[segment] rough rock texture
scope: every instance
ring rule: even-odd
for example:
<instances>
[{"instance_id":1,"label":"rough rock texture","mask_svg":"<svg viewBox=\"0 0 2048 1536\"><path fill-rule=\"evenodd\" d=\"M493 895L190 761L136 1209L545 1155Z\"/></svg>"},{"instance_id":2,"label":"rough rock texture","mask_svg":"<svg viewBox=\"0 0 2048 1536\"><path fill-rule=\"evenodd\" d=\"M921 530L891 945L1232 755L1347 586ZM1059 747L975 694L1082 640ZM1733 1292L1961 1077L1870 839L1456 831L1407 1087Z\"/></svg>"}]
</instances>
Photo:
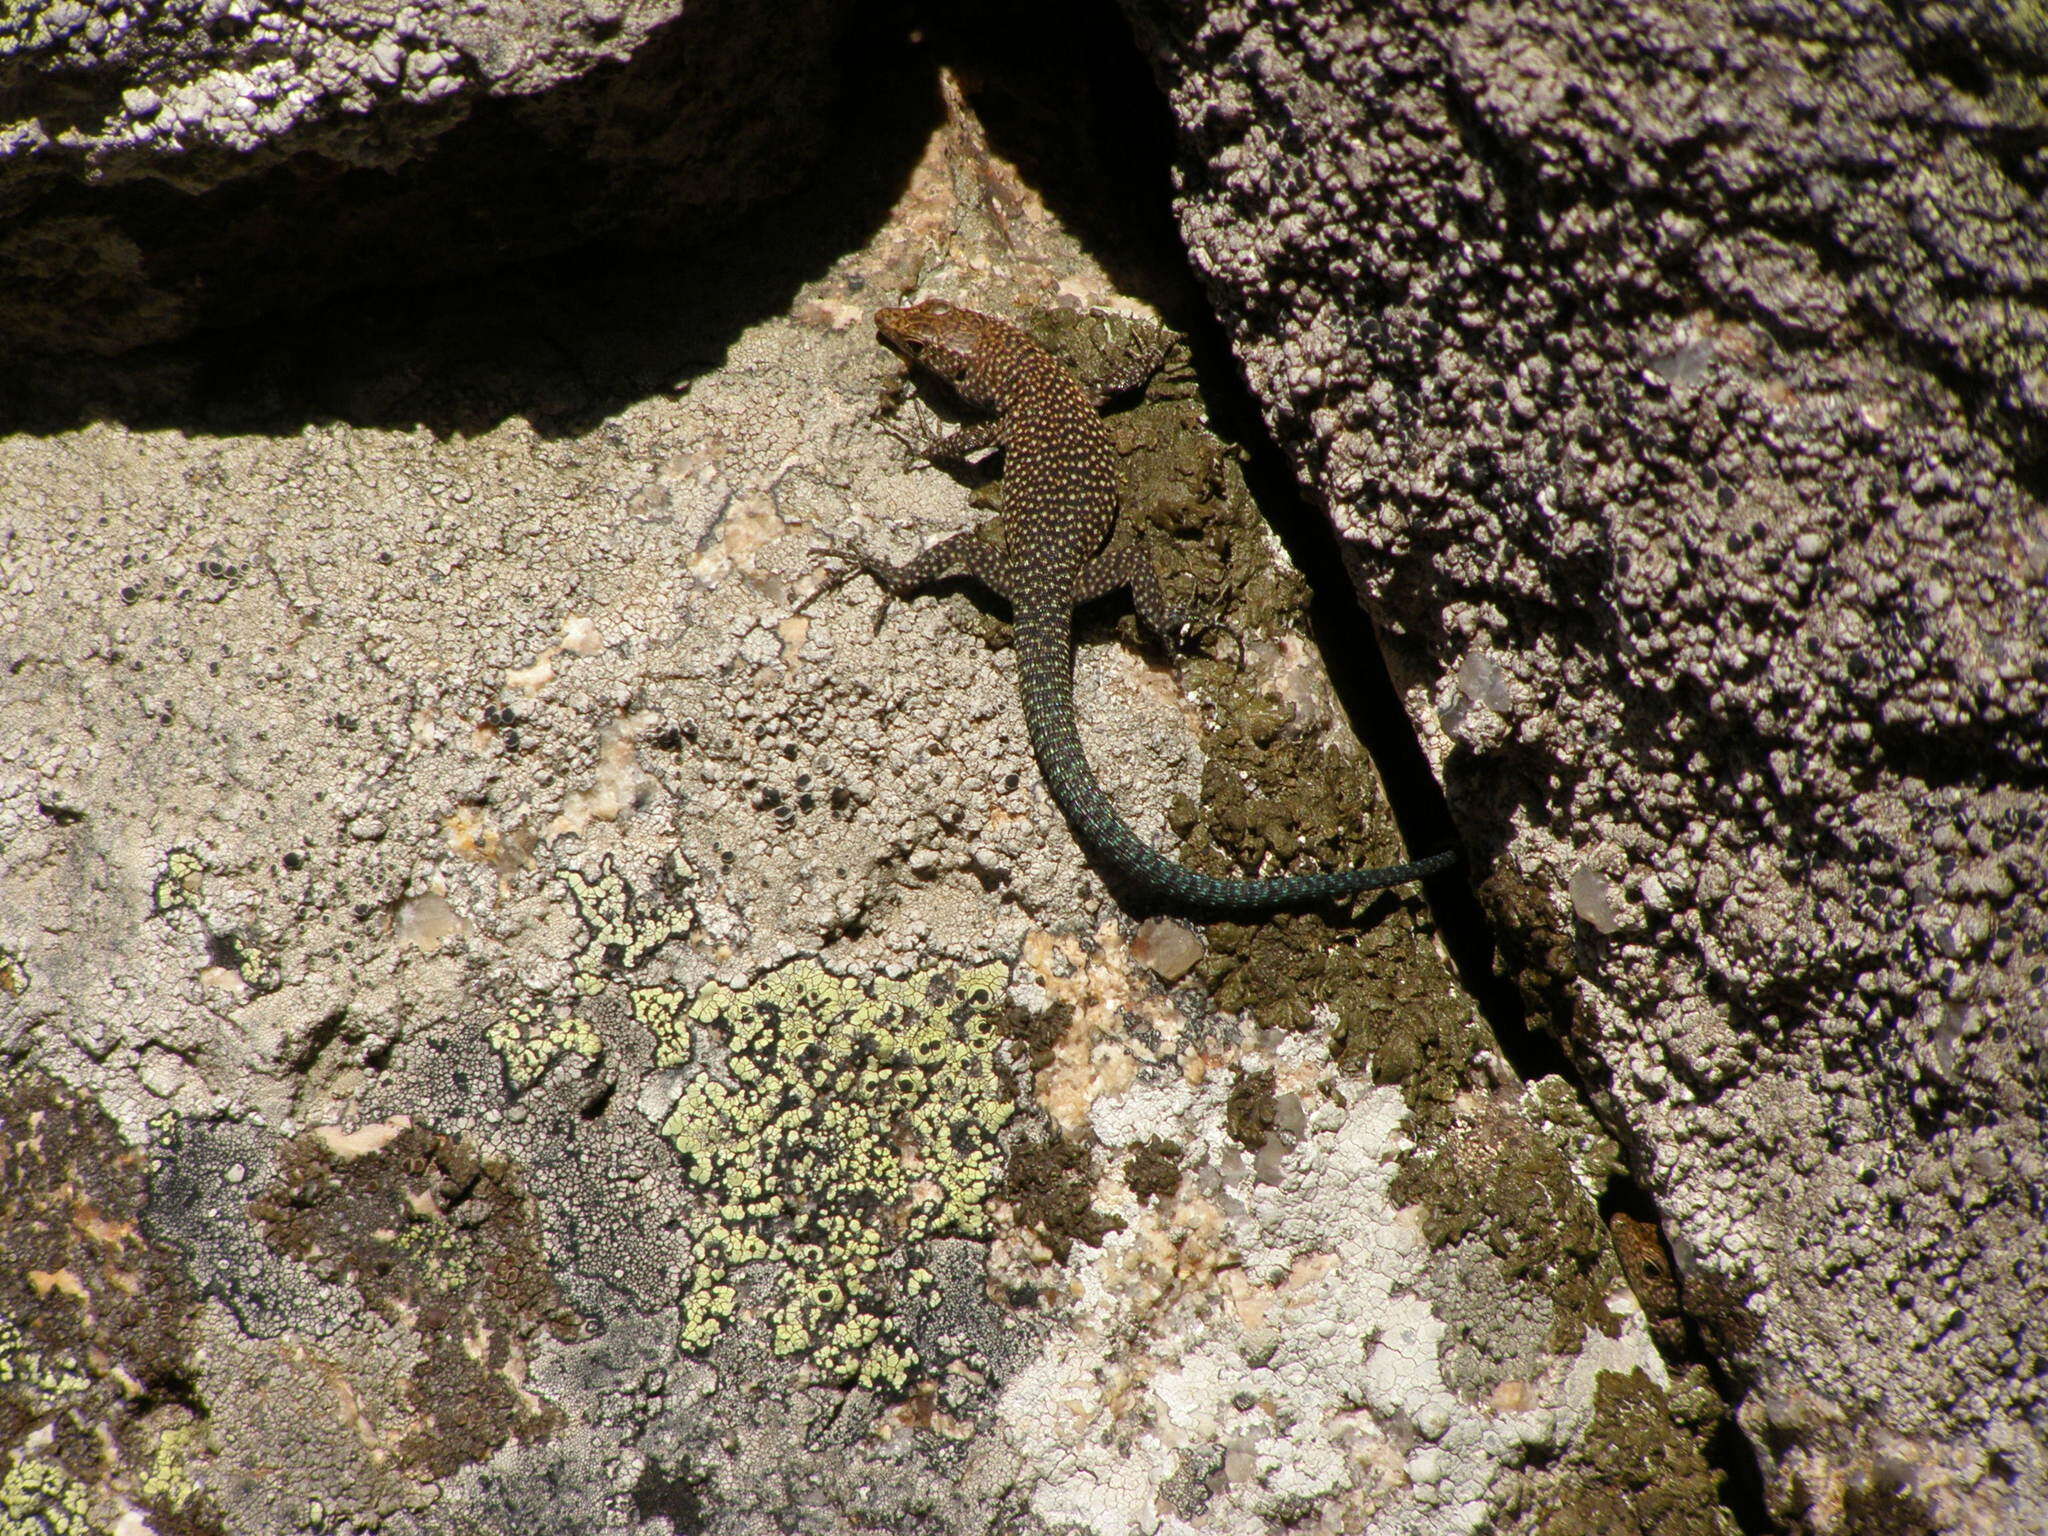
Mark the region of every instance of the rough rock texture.
<instances>
[{"instance_id":1,"label":"rough rock texture","mask_svg":"<svg viewBox=\"0 0 2048 1536\"><path fill-rule=\"evenodd\" d=\"M1177 115L1181 225L1275 430L1350 545L1361 590L1407 657L1409 684L1525 992L1555 1024L1667 1217L1694 1329L1729 1369L1778 1514L1815 1530L2048 1530L2048 1280L2043 1217L2048 991L2048 523L2040 497L2048 415L2047 40L2036 12L1850 5L1193 5L1131 0Z\"/></svg>"},{"instance_id":2,"label":"rough rock texture","mask_svg":"<svg viewBox=\"0 0 2048 1536\"><path fill-rule=\"evenodd\" d=\"M1118 912L1031 769L1002 622L957 594L885 605L867 582L821 591L822 528L900 557L981 515L953 477L908 465L884 427L909 406L872 308L926 290L1021 315L1084 366L1142 344L1130 321L1079 313L1121 298L955 105L954 118L907 164L851 137L840 173L884 180L896 207L795 283L785 265L819 238L791 215L700 262L529 271L391 318L389 293L311 316L248 369L105 364L148 409L0 440L0 1255L0 1530L176 1533L935 1533L1266 1536L1272 1531L1585 1536L1589 1511L1679 1536L1732 1536L1705 1447L1721 1410L1702 1373L1662 1359L1597 1218L1616 1153L1558 1079L1520 1084L1455 985L1418 892L1386 892L1354 915L1195 928ZM1147 657L1112 606L1086 622L1076 687L1083 732L1111 793L1144 834L1216 873L1393 857L1392 822L1300 628L1303 601L1180 359L1111 423L1169 587L1244 633L1246 661Z\"/></svg>"},{"instance_id":3,"label":"rough rock texture","mask_svg":"<svg viewBox=\"0 0 2048 1536\"><path fill-rule=\"evenodd\" d=\"M304 5L263 0L197 0L139 6L120 0L30 0L0 12L0 348L107 353L308 302L346 285L426 280L612 233L642 237L693 234L790 185L813 158L846 7L835 0L804 0L763 10L720 0L559 0L549 3Z\"/></svg>"}]
</instances>

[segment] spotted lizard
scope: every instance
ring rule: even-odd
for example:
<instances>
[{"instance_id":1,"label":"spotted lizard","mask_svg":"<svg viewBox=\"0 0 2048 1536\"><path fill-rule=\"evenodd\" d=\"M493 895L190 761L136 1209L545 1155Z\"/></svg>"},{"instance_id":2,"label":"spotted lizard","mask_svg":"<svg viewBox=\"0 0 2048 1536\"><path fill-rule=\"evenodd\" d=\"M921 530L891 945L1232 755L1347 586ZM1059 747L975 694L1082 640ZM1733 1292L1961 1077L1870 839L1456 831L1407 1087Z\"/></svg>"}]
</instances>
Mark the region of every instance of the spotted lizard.
<instances>
[{"instance_id":1,"label":"spotted lizard","mask_svg":"<svg viewBox=\"0 0 2048 1536\"><path fill-rule=\"evenodd\" d=\"M1169 605L1152 562L1129 529L1120 525L1114 446L1089 393L1073 373L1016 326L935 298L876 312L880 340L948 385L963 405L989 418L920 445L923 456L940 464L960 464L988 447L1003 450L1003 510L991 520L935 544L901 567L841 545L831 551L899 597L949 577L970 577L1006 600L1013 610L1019 684L1028 736L1048 789L1075 831L1128 881L1173 904L1220 911L1255 911L1308 905L1418 879L1452 866L1457 855L1449 850L1407 863L1255 879L1217 878L1197 872L1153 850L1115 811L1088 763L1078 734L1072 692L1075 606L1127 586L1145 626L1170 643L1189 629Z\"/></svg>"}]
</instances>

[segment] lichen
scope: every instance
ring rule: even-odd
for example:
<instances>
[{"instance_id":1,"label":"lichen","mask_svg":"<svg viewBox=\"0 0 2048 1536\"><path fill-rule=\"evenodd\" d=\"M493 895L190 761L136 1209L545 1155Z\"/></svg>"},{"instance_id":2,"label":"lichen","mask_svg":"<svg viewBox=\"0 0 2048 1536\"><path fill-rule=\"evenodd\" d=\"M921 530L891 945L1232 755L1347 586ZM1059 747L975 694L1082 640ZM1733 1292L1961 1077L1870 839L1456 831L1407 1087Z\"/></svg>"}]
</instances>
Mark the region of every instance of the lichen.
<instances>
[{"instance_id":1,"label":"lichen","mask_svg":"<svg viewBox=\"0 0 2048 1536\"><path fill-rule=\"evenodd\" d=\"M31 1066L0 1072L0 1255L0 1430L0 1536L64 1536L98 1529L89 1516L93 1501L114 1498L135 1506L153 1529L197 1532L208 1517L195 1499L195 1523L173 1527L160 1505L132 1474L146 1464L166 1415L205 1412L190 1400L197 1297L178 1254L144 1234L140 1222L149 1195L144 1158L91 1096ZM34 1458L6 1459L29 1445L37 1448Z\"/></svg>"},{"instance_id":2,"label":"lichen","mask_svg":"<svg viewBox=\"0 0 2048 1536\"><path fill-rule=\"evenodd\" d=\"M25 1389L47 1399L83 1391L90 1385L90 1380L67 1361L49 1357L37 1349L10 1319L0 1315L0 1388L11 1387Z\"/></svg>"},{"instance_id":3,"label":"lichen","mask_svg":"<svg viewBox=\"0 0 2048 1536\"><path fill-rule=\"evenodd\" d=\"M688 1084L662 1129L685 1158L686 1176L712 1201L707 1221L693 1233L696 1260L683 1292L684 1341L700 1351L718 1337L737 1308L736 1269L772 1255L779 1298L768 1317L773 1350L781 1356L804 1355L826 1377L901 1392L923 1363L896 1316L897 1303L935 1294L917 1250L935 1237L978 1237L986 1231L985 1201L1002 1173L997 1135L1015 1109L991 1060L1004 968L993 964L958 974L930 972L905 980L837 978L809 959L785 965L744 990L708 985L689 1006L688 1018L723 1035L725 1076L702 1072Z\"/></svg>"},{"instance_id":4,"label":"lichen","mask_svg":"<svg viewBox=\"0 0 2048 1536\"><path fill-rule=\"evenodd\" d=\"M1564 1478L1537 1525L1538 1536L1605 1536L1654 1531L1675 1536L1732 1536L1735 1527L1720 1498L1720 1476L1704 1459L1693 1436L1674 1425L1665 1393L1641 1369L1625 1374L1601 1370L1596 1378L1593 1421L1586 1432L1583 1449L1563 1470Z\"/></svg>"},{"instance_id":5,"label":"lichen","mask_svg":"<svg viewBox=\"0 0 2048 1536\"><path fill-rule=\"evenodd\" d=\"M407 1385L419 1427L396 1445L399 1463L438 1478L493 1455L512 1437L528 1442L550 1438L564 1422L560 1409L521 1386L530 1343L543 1329L560 1341L578 1337L582 1324L557 1293L537 1224L537 1213L518 1169L455 1138L395 1121L368 1150L315 1129L283 1144L277 1182L251 1200L247 1210L272 1250L301 1261L327 1283L349 1283L370 1308L415 1330L422 1354Z\"/></svg>"},{"instance_id":6,"label":"lichen","mask_svg":"<svg viewBox=\"0 0 2048 1536\"><path fill-rule=\"evenodd\" d=\"M167 1427L158 1438L149 1468L142 1485L143 1494L159 1508L176 1512L196 1503L201 1498L201 1491L189 1472L191 1463L204 1457L211 1449L206 1425L198 1420Z\"/></svg>"},{"instance_id":7,"label":"lichen","mask_svg":"<svg viewBox=\"0 0 2048 1536\"><path fill-rule=\"evenodd\" d=\"M599 875L594 881L573 870L564 871L560 878L588 932L588 940L574 961L576 989L587 996L604 990L606 968L632 970L669 939L686 934L694 925L695 911L686 904L655 906L641 901L613 866L609 854L601 861ZM676 867L676 879L686 878L680 866Z\"/></svg>"},{"instance_id":8,"label":"lichen","mask_svg":"<svg viewBox=\"0 0 2048 1536\"><path fill-rule=\"evenodd\" d=\"M164 866L152 888L153 909L157 916L183 908L195 908L203 887L203 878L207 867L199 855L185 848L173 848L167 853Z\"/></svg>"},{"instance_id":9,"label":"lichen","mask_svg":"<svg viewBox=\"0 0 2048 1536\"><path fill-rule=\"evenodd\" d=\"M89 1493L85 1486L54 1465L24 1458L15 1461L0 1478L0 1536L96 1536L96 1529L89 1517Z\"/></svg>"},{"instance_id":10,"label":"lichen","mask_svg":"<svg viewBox=\"0 0 2048 1536\"><path fill-rule=\"evenodd\" d=\"M11 997L21 996L30 986L30 974L24 962L14 950L0 946L0 992Z\"/></svg>"},{"instance_id":11,"label":"lichen","mask_svg":"<svg viewBox=\"0 0 2048 1536\"><path fill-rule=\"evenodd\" d=\"M153 916L163 917L181 910L193 912L205 937L212 964L235 972L252 991L263 994L277 991L283 984L282 968L272 950L248 927L216 928L201 905L208 866L198 854L186 848L172 848L166 855L164 865L152 887Z\"/></svg>"},{"instance_id":12,"label":"lichen","mask_svg":"<svg viewBox=\"0 0 2048 1536\"><path fill-rule=\"evenodd\" d=\"M1564 1078L1553 1074L1531 1083L1525 1109L1530 1119L1557 1143L1590 1198L1597 1200L1604 1196L1611 1180L1625 1171L1619 1146Z\"/></svg>"},{"instance_id":13,"label":"lichen","mask_svg":"<svg viewBox=\"0 0 2048 1536\"><path fill-rule=\"evenodd\" d=\"M1512 1112L1490 1107L1461 1122L1406 1162L1390 1188L1399 1204L1419 1206L1424 1234L1436 1248L1475 1239L1484 1245L1518 1289L1532 1289L1549 1300L1553 1310L1548 1348L1556 1354L1576 1353L1589 1326L1613 1337L1621 1325L1604 1300L1618 1275L1613 1254L1596 1210L1558 1143Z\"/></svg>"},{"instance_id":14,"label":"lichen","mask_svg":"<svg viewBox=\"0 0 2048 1536\"><path fill-rule=\"evenodd\" d=\"M690 998L686 992L659 986L632 988L629 994L633 1017L656 1036L657 1048L655 1063L657 1067L672 1067L688 1061L692 1053L693 1039L687 1017Z\"/></svg>"},{"instance_id":15,"label":"lichen","mask_svg":"<svg viewBox=\"0 0 2048 1536\"><path fill-rule=\"evenodd\" d=\"M553 1016L539 1006L517 1001L507 1006L502 1016L486 1027L485 1037L503 1058L507 1077L516 1089L525 1089L538 1081L555 1059L565 1051L593 1059L601 1055L604 1044L592 1024L572 1013Z\"/></svg>"}]
</instances>

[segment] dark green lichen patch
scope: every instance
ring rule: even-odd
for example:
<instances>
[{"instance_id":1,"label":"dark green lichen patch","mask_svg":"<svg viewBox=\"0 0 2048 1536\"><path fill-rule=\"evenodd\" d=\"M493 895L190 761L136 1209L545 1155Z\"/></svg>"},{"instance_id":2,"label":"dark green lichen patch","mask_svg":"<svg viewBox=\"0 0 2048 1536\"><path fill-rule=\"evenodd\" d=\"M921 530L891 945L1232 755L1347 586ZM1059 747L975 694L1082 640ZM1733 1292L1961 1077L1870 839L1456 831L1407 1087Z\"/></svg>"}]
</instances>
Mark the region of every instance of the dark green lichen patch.
<instances>
[{"instance_id":1,"label":"dark green lichen patch","mask_svg":"<svg viewBox=\"0 0 2048 1536\"><path fill-rule=\"evenodd\" d=\"M530 1344L542 1329L565 1341L579 1336L579 1322L556 1293L524 1183L506 1161L478 1156L465 1142L405 1125L386 1138L311 1130L280 1151L278 1182L250 1202L249 1211L273 1249L300 1261L329 1283L350 1283L368 1306L414 1330L422 1355L410 1378L411 1407L422 1425L399 1444L399 1460L436 1478L489 1457L514 1436L528 1442L554 1433L562 1414L524 1385Z\"/></svg>"},{"instance_id":2,"label":"dark green lichen patch","mask_svg":"<svg viewBox=\"0 0 2048 1536\"><path fill-rule=\"evenodd\" d=\"M997 1026L1000 1034L1020 1046L1025 1053L1027 1070L1032 1073L1041 1072L1054 1064L1057 1045L1072 1026L1074 1014L1070 1004L1056 1000L1050 1006L1035 1012L1015 1004L1006 1005L998 1017Z\"/></svg>"},{"instance_id":3,"label":"dark green lichen patch","mask_svg":"<svg viewBox=\"0 0 2048 1536\"><path fill-rule=\"evenodd\" d=\"M1012 1208L1017 1225L1038 1235L1059 1263L1067 1263L1074 1242L1097 1247L1108 1233L1123 1228L1121 1219L1096 1209L1091 1202L1096 1170L1090 1149L1080 1142L1056 1134L1046 1140L1021 1144L1013 1152L1001 1194Z\"/></svg>"},{"instance_id":4,"label":"dark green lichen patch","mask_svg":"<svg viewBox=\"0 0 2048 1536\"><path fill-rule=\"evenodd\" d=\"M1226 1128L1232 1139L1247 1150L1256 1152L1262 1147L1273 1129L1275 1118L1275 1094L1274 1075L1269 1069L1244 1074L1231 1090L1226 1105Z\"/></svg>"},{"instance_id":5,"label":"dark green lichen patch","mask_svg":"<svg viewBox=\"0 0 2048 1536\"><path fill-rule=\"evenodd\" d=\"M1577 1454L1559 1467L1555 1485L1539 1502L1538 1536L1721 1536L1734 1536L1735 1527L1719 1496L1720 1477L1702 1455L1696 1434L1674 1420L1666 1395L1640 1368L1628 1374L1602 1370L1596 1380L1594 1417Z\"/></svg>"},{"instance_id":6,"label":"dark green lichen patch","mask_svg":"<svg viewBox=\"0 0 2048 1536\"><path fill-rule=\"evenodd\" d=\"M929 1247L936 1239L986 1235L986 1206L1002 1171L998 1134L1014 1112L1014 1099L992 1059L1004 968L925 972L903 980L836 977L808 959L783 966L743 990L712 984L697 994L685 1017L725 1051L722 1074L703 1071L691 1079L662 1129L683 1155L687 1179L709 1202L690 1230L696 1259L682 1289L684 1344L706 1350L738 1312L743 1267L765 1261L772 1349L779 1355L806 1357L824 1376L898 1394L930 1369L901 1319L904 1309L940 1300Z\"/></svg>"},{"instance_id":7,"label":"dark green lichen patch","mask_svg":"<svg viewBox=\"0 0 2048 1536\"><path fill-rule=\"evenodd\" d=\"M1482 1243L1518 1290L1548 1298L1553 1309L1548 1348L1555 1353L1575 1354L1589 1325L1616 1337L1621 1323L1604 1300L1619 1276L1599 1215L1557 1143L1509 1111L1487 1107L1474 1119L1461 1121L1410 1160L1395 1177L1389 1192L1396 1204L1421 1206L1424 1235L1437 1247L1472 1240Z\"/></svg>"},{"instance_id":8,"label":"dark green lichen patch","mask_svg":"<svg viewBox=\"0 0 2048 1536\"><path fill-rule=\"evenodd\" d=\"M8 1465L0 1492L0 1532L81 1532L103 1526L124 1503L165 1536L194 1536L219 1529L217 1514L179 1470L204 1440L204 1413L191 1394L195 1296L175 1251L147 1240L139 1224L148 1194L145 1157L123 1141L115 1124L91 1099L38 1070L19 1068L0 1074L0 1333L0 1446L19 1447L36 1437L41 1449Z\"/></svg>"},{"instance_id":9,"label":"dark green lichen patch","mask_svg":"<svg viewBox=\"0 0 2048 1536\"><path fill-rule=\"evenodd\" d=\"M1170 1199L1178 1192L1184 1148L1180 1144L1161 1137L1152 1137L1136 1146L1126 1158L1123 1169L1124 1181L1138 1199L1151 1204Z\"/></svg>"}]
</instances>

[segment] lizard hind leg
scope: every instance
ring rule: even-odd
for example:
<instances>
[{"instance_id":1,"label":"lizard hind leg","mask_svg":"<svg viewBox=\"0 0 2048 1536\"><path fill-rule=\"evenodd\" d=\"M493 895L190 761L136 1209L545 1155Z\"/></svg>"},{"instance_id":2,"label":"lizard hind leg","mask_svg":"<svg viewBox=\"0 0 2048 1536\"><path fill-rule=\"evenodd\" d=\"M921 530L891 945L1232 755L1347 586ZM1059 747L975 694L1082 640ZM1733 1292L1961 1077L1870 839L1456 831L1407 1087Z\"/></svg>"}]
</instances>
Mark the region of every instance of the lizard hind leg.
<instances>
[{"instance_id":1,"label":"lizard hind leg","mask_svg":"<svg viewBox=\"0 0 2048 1536\"><path fill-rule=\"evenodd\" d=\"M1192 639L1217 630L1229 635L1237 646L1239 671L1244 659L1243 641L1236 631L1219 619L1197 617L1173 606L1167 597L1152 560L1136 538L1120 531L1077 575L1073 600L1077 605L1128 586L1141 623L1162 643L1177 650Z\"/></svg>"},{"instance_id":2,"label":"lizard hind leg","mask_svg":"<svg viewBox=\"0 0 2048 1536\"><path fill-rule=\"evenodd\" d=\"M875 556L851 542L831 538L818 552L845 563L845 569L819 591L830 591L855 574L865 573L875 580L888 598L906 597L939 581L967 576L1006 600L1011 600L1012 587L1007 552L990 524L986 523L942 539L905 564L899 566Z\"/></svg>"}]
</instances>

